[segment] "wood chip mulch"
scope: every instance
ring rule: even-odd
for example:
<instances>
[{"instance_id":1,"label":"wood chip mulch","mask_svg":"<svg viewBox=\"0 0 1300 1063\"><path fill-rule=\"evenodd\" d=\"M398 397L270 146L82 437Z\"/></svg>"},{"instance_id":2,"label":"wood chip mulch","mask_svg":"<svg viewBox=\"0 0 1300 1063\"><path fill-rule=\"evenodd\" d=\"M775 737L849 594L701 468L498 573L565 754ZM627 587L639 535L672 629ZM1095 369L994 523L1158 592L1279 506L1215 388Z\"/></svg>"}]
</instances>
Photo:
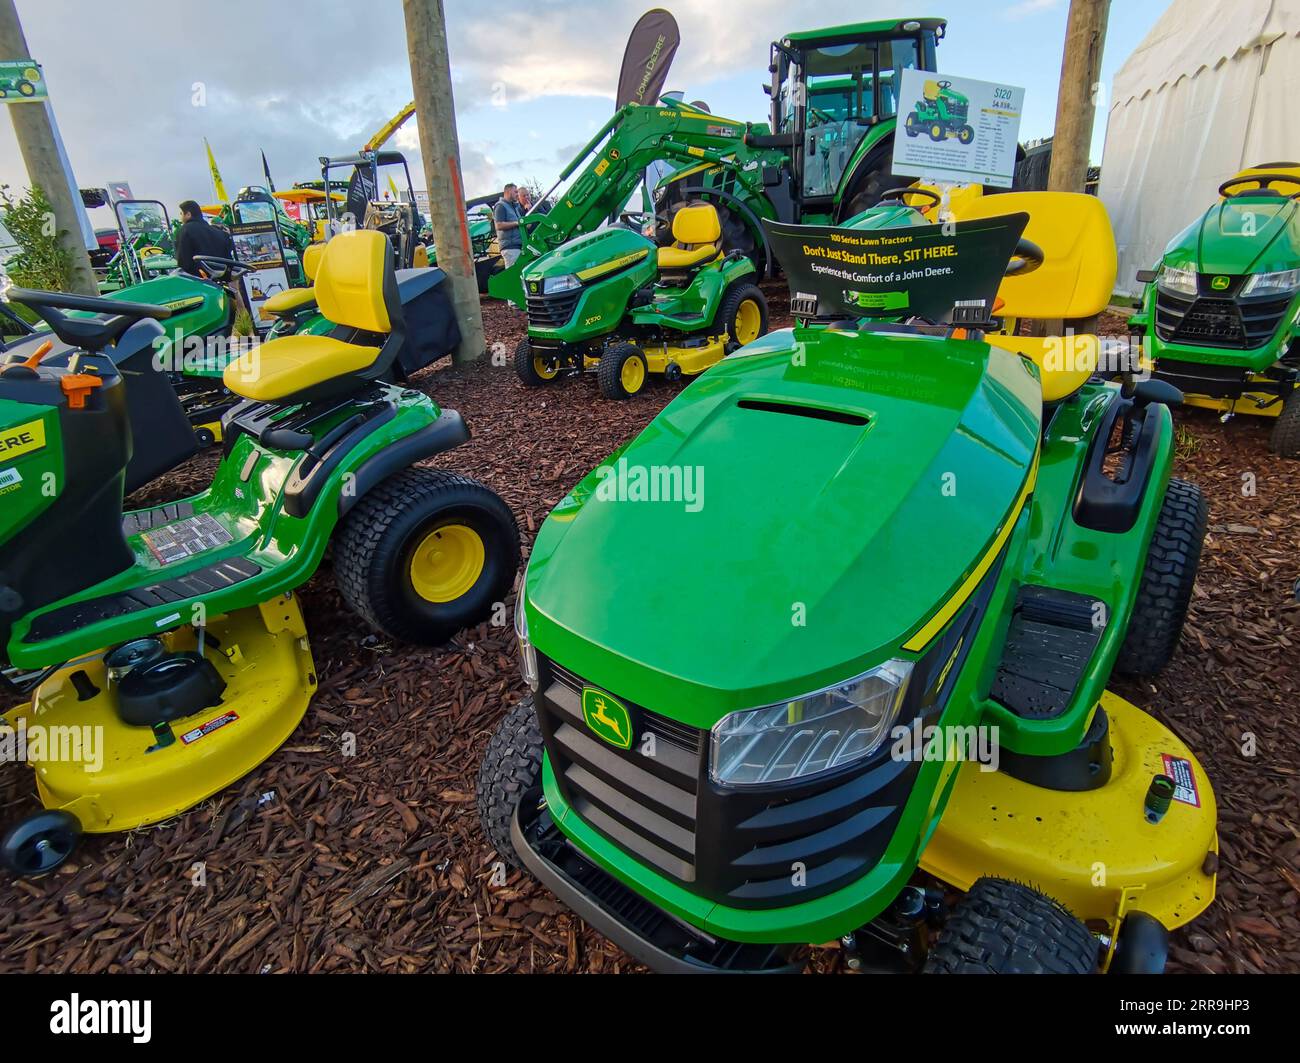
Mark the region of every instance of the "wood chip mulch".
<instances>
[{"instance_id":1,"label":"wood chip mulch","mask_svg":"<svg viewBox=\"0 0 1300 1063\"><path fill-rule=\"evenodd\" d=\"M303 722L285 746L244 780L180 817L152 829L87 838L66 866L45 880L0 880L0 970L33 972L612 971L639 969L619 949L585 926L531 879L515 873L504 887L490 883L495 857L479 832L473 784L481 752L500 715L522 694L510 626L482 625L435 652L399 646L377 637L341 606L328 560L302 594L321 685ZM1222 851L1218 899L1205 915L1174 935L1171 967L1184 971L1300 971L1300 787L1300 611L1291 594L1300 568L1300 463L1278 460L1266 446L1270 422L1242 417L1225 426L1205 411L1178 411L1179 474L1200 484L1211 502L1211 528L1185 637L1170 669L1154 684L1118 682L1115 689L1176 729L1208 768L1218 800ZM488 338L498 356L470 368L436 368L415 381L441 404L461 411L475 433L472 442L433 463L477 477L497 490L516 513L527 545L551 508L584 473L645 424L678 390L659 380L625 404L602 401L591 378L528 391L515 380L509 357L523 332L522 316L498 303L484 306ZM135 498L137 504L182 496L205 487L215 458L204 454ZM0 771L0 824L36 808L31 775L19 765ZM769 285L775 328L789 323L783 290ZM842 969L836 949L815 952L814 969ZM355 755L344 756L346 735L355 736ZM1113 314L1106 331L1123 331Z\"/></svg>"}]
</instances>

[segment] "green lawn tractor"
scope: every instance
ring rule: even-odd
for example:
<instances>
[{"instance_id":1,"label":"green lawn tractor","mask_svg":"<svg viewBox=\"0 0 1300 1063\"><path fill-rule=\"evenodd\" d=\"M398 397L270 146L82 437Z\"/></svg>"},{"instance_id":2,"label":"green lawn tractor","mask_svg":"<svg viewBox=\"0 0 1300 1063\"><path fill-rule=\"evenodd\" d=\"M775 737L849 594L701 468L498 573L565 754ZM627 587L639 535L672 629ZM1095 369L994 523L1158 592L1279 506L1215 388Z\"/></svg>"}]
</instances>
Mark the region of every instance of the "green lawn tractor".
<instances>
[{"instance_id":1,"label":"green lawn tractor","mask_svg":"<svg viewBox=\"0 0 1300 1063\"><path fill-rule=\"evenodd\" d=\"M244 400L224 417L224 454L208 489L188 499L123 513L123 477L135 440L159 428L167 409L134 432L119 363L101 352L152 347L167 308L11 288L8 297L38 312L73 356L51 365L41 351L0 365L0 651L6 684L30 694L30 701L4 715L3 739L32 764L43 809L13 824L0 840L0 862L17 874L46 874L66 859L80 833L128 830L167 819L222 790L271 754L297 726L318 683L295 591L314 575L328 547L341 596L369 626L396 640L432 645L485 618L511 589L518 561L518 530L501 498L473 479L414 465L469 439L463 419L415 391L383 383L408 328L397 295L388 242L377 232L338 235L326 250L316 288L321 309L336 324L331 336L290 336L266 343L226 369L225 384ZM186 424L174 398L169 416Z\"/></svg>"},{"instance_id":2,"label":"green lawn tractor","mask_svg":"<svg viewBox=\"0 0 1300 1063\"><path fill-rule=\"evenodd\" d=\"M1156 675L1176 652L1208 517L1198 488L1172 477L1174 387L1157 380L1105 381L1060 357L1055 338L995 336L990 311L1004 266L1027 279L1053 263L1021 234L1035 198L996 196L1003 213L957 229L959 271L910 289L915 317L883 322L852 309L837 322L769 333L712 368L563 499L538 532L514 614L528 696L508 712L488 744L477 782L484 833L505 864L524 867L589 924L655 970L797 971L807 945L837 944L849 968L949 972L1155 971L1163 967L1168 931L1193 919L1214 899L1217 844L1215 796L1192 751L1161 723L1106 689L1113 672ZM1077 258L1058 271L1108 298L1115 273L1076 240ZM825 276L798 298L844 306L841 279ZM688 544L689 565L629 565L626 558L661 556L667 544ZM960 247L978 229L1001 251L963 259ZM1080 317L1072 283L1058 290L1054 317Z\"/></svg>"},{"instance_id":3,"label":"green lawn tractor","mask_svg":"<svg viewBox=\"0 0 1300 1063\"><path fill-rule=\"evenodd\" d=\"M955 137L963 144L970 144L974 138L974 128L968 123L969 98L952 88L950 81L927 79L923 87L923 99L916 101L915 108L906 115L904 126L907 136L914 137L923 132L928 134L933 141L940 142L950 137Z\"/></svg>"},{"instance_id":4,"label":"green lawn tractor","mask_svg":"<svg viewBox=\"0 0 1300 1063\"><path fill-rule=\"evenodd\" d=\"M1300 263L1300 163L1270 163L1245 170L1220 186L1220 199L1167 246L1156 270L1137 274L1146 285L1141 308L1128 322L1143 333L1143 358L1158 378L1168 380L1185 393L1184 403L1221 412L1225 419L1239 413L1276 417L1271 440L1277 454L1300 458Z\"/></svg>"},{"instance_id":5,"label":"green lawn tractor","mask_svg":"<svg viewBox=\"0 0 1300 1063\"><path fill-rule=\"evenodd\" d=\"M641 391L649 371L674 380L697 375L721 360L730 350L756 339L767 330L767 306L750 259L738 252L724 253L718 213L710 204L699 204L675 213L673 246L659 247L645 237L622 226L611 226L565 244L537 260L524 274L530 328L515 351L515 369L524 386L537 387L565 373L594 370L605 398L622 399Z\"/></svg>"}]
</instances>

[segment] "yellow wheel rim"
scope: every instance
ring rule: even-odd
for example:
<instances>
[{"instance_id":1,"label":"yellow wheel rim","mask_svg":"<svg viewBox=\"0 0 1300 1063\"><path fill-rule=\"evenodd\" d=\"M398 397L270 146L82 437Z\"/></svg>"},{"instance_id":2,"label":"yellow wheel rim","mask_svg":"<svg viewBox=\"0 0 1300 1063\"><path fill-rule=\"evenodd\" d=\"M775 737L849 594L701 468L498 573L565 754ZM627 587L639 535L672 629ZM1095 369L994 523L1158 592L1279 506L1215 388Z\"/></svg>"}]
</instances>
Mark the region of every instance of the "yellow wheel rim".
<instances>
[{"instance_id":1,"label":"yellow wheel rim","mask_svg":"<svg viewBox=\"0 0 1300 1063\"><path fill-rule=\"evenodd\" d=\"M746 299L740 305L737 311L734 324L736 341L741 345L748 344L759 337L761 326L761 311L756 301L752 299Z\"/></svg>"},{"instance_id":2,"label":"yellow wheel rim","mask_svg":"<svg viewBox=\"0 0 1300 1063\"><path fill-rule=\"evenodd\" d=\"M634 356L628 358L621 367L620 375L622 386L627 393L633 394L640 390L645 380L645 366L640 358Z\"/></svg>"},{"instance_id":3,"label":"yellow wheel rim","mask_svg":"<svg viewBox=\"0 0 1300 1063\"><path fill-rule=\"evenodd\" d=\"M548 365L545 359L539 356L535 356L533 360L534 370L538 377L544 380L549 380L554 378L558 372L558 367L554 365Z\"/></svg>"},{"instance_id":4,"label":"yellow wheel rim","mask_svg":"<svg viewBox=\"0 0 1300 1063\"><path fill-rule=\"evenodd\" d=\"M460 524L452 524L439 527L428 533L415 548L410 565L411 586L421 598L434 603L447 603L462 597L476 584L485 566L486 551L482 538L470 527Z\"/></svg>"}]
</instances>

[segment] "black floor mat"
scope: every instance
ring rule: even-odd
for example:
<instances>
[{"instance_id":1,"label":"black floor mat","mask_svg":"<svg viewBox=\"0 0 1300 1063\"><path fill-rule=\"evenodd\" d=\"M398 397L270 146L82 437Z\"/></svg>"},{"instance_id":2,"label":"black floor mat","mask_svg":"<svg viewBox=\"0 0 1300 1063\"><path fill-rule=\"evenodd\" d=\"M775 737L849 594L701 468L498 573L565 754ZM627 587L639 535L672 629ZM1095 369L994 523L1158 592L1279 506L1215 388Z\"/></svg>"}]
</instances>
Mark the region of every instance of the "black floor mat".
<instances>
[{"instance_id":1,"label":"black floor mat","mask_svg":"<svg viewBox=\"0 0 1300 1063\"><path fill-rule=\"evenodd\" d=\"M1043 587L1025 586L1020 590L991 695L998 702L1022 718L1040 720L1054 719L1065 711L1105 627L1094 625L1096 600L1088 596Z\"/></svg>"}]
</instances>

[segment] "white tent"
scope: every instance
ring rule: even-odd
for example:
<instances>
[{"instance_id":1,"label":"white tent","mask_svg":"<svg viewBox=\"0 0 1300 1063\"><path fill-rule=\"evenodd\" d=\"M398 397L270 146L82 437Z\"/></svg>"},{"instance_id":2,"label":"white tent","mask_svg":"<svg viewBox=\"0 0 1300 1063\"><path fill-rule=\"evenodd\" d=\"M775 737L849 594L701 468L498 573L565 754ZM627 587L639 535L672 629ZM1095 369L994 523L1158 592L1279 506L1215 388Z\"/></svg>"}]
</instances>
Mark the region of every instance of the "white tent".
<instances>
[{"instance_id":1,"label":"white tent","mask_svg":"<svg viewBox=\"0 0 1300 1063\"><path fill-rule=\"evenodd\" d=\"M1245 167L1281 161L1300 162L1300 0L1175 0L1116 74L1111 95L1099 193L1110 214L1120 255L1116 289L1132 294L1140 289L1134 272L1155 267L1164 247L1214 201L1220 184Z\"/></svg>"}]
</instances>

